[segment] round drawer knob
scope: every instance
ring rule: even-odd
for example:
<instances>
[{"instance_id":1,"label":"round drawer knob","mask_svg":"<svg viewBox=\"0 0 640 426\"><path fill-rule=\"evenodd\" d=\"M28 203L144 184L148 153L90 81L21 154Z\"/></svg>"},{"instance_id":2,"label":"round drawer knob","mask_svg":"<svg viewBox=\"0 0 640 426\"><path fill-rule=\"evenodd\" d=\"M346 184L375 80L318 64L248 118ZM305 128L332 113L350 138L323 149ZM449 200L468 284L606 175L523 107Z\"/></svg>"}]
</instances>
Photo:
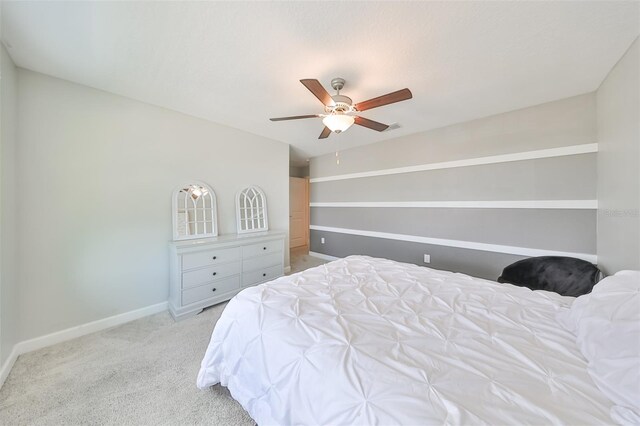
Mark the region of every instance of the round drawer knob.
<instances>
[{"instance_id":1,"label":"round drawer knob","mask_svg":"<svg viewBox=\"0 0 640 426\"><path fill-rule=\"evenodd\" d=\"M267 248L268 247L263 247L263 250L266 250Z\"/></svg>"},{"instance_id":2,"label":"round drawer knob","mask_svg":"<svg viewBox=\"0 0 640 426\"><path fill-rule=\"evenodd\" d=\"M266 277L266 273L261 274L264 276L262 277Z\"/></svg>"},{"instance_id":3,"label":"round drawer knob","mask_svg":"<svg viewBox=\"0 0 640 426\"><path fill-rule=\"evenodd\" d=\"M216 288L214 288L213 287L212 292L215 292L216 290Z\"/></svg>"},{"instance_id":4,"label":"round drawer knob","mask_svg":"<svg viewBox=\"0 0 640 426\"><path fill-rule=\"evenodd\" d=\"M212 259L215 260L217 259L217 256L213 256Z\"/></svg>"},{"instance_id":5,"label":"round drawer knob","mask_svg":"<svg viewBox=\"0 0 640 426\"><path fill-rule=\"evenodd\" d=\"M213 274L213 276L217 275L217 272L213 272L212 276Z\"/></svg>"}]
</instances>

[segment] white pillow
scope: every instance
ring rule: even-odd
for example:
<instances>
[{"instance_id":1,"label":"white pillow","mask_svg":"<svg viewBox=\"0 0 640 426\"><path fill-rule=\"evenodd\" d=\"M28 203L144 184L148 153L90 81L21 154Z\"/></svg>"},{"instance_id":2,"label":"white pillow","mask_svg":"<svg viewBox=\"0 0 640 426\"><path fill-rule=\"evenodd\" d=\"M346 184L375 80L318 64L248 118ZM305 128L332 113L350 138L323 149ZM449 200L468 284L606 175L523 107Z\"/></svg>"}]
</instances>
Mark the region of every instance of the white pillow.
<instances>
[{"instance_id":1,"label":"white pillow","mask_svg":"<svg viewBox=\"0 0 640 426\"><path fill-rule=\"evenodd\" d=\"M598 388L615 404L611 410L612 419L620 424L640 424L640 271L622 271L600 281L589 294L578 297L569 310L560 314L558 319L562 325L577 336L577 344L588 363L588 371Z\"/></svg>"}]
</instances>

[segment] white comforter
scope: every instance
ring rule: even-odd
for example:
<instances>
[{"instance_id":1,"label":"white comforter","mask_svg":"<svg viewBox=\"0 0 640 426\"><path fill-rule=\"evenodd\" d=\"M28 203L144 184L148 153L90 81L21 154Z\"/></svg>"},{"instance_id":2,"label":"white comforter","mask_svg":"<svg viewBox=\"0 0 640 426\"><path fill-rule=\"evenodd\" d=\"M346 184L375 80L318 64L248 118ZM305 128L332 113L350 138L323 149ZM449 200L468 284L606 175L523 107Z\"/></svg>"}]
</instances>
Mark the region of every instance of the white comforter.
<instances>
[{"instance_id":1,"label":"white comforter","mask_svg":"<svg viewBox=\"0 0 640 426\"><path fill-rule=\"evenodd\" d=\"M259 425L483 424L610 424L610 403L591 381L573 336L561 328L554 318L558 310L571 306L572 298L398 262L361 256L353 256L245 290L231 300L217 323L197 378L200 389L219 383L226 386Z\"/></svg>"}]
</instances>

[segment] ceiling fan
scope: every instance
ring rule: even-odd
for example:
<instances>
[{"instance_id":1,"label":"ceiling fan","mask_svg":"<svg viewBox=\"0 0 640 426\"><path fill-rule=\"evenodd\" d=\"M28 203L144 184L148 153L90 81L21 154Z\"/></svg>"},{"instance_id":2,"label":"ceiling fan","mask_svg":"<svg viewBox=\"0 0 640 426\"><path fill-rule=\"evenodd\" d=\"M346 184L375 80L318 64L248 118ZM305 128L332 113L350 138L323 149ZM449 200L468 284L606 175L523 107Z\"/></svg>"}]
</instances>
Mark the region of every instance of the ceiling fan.
<instances>
[{"instance_id":1,"label":"ceiling fan","mask_svg":"<svg viewBox=\"0 0 640 426\"><path fill-rule=\"evenodd\" d=\"M381 132L385 130L390 126L356 115L359 112L413 98L410 90L406 88L362 102L354 104L350 98L339 94L346 82L343 78L335 78L331 80L331 86L338 93L332 96L326 91L317 79L303 79L299 81L324 104L325 114L319 114L271 118L270 121L280 121L313 118L322 118L325 126L318 139L327 138L332 132L340 133L348 129L351 125L355 124Z\"/></svg>"}]
</instances>

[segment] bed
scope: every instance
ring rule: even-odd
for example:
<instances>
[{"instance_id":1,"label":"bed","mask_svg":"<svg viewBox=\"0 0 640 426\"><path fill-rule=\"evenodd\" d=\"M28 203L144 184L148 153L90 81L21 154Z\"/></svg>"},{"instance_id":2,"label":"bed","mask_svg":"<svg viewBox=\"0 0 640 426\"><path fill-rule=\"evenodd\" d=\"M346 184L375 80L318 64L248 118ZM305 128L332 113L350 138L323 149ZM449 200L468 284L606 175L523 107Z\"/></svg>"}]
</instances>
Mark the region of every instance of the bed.
<instances>
[{"instance_id":1,"label":"bed","mask_svg":"<svg viewBox=\"0 0 640 426\"><path fill-rule=\"evenodd\" d=\"M364 256L352 256L245 290L229 302L214 330L196 382L201 389L220 383L227 388L259 425L483 424L610 424L611 401L597 388L587 371L587 364L576 344L576 337L558 325L556 314L570 307L575 298L471 277L466 275Z\"/></svg>"}]
</instances>

